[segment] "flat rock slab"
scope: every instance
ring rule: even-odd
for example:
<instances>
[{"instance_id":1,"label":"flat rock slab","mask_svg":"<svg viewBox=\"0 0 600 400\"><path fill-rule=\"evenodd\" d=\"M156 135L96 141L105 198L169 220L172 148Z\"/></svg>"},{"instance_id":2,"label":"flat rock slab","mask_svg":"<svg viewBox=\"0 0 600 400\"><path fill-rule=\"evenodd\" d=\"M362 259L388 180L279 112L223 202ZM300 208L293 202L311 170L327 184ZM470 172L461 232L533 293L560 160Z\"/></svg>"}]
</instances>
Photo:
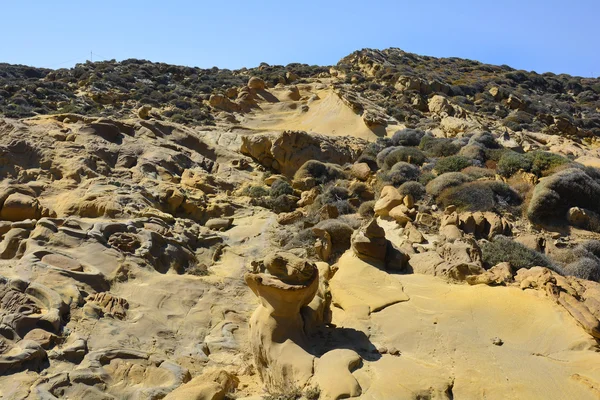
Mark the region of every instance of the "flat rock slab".
<instances>
[{"instance_id":1,"label":"flat rock slab","mask_svg":"<svg viewBox=\"0 0 600 400\"><path fill-rule=\"evenodd\" d=\"M329 282L332 295L333 303L345 310L365 305L369 307L370 312L375 312L383 309L393 304L409 300L409 297L404 293L402 284L395 278L384 271L380 270L355 256L352 251L348 251L342 256L338 262L339 269L336 273L333 279Z\"/></svg>"}]
</instances>

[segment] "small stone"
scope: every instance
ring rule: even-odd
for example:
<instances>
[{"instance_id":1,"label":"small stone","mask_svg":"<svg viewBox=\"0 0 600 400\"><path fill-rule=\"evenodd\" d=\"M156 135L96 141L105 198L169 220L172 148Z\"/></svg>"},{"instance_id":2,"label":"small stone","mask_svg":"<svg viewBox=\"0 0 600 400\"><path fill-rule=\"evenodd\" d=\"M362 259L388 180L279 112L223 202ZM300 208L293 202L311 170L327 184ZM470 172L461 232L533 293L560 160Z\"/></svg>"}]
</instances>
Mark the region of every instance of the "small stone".
<instances>
[{"instance_id":1,"label":"small stone","mask_svg":"<svg viewBox=\"0 0 600 400\"><path fill-rule=\"evenodd\" d=\"M389 350L389 354L393 356L400 356L401 354L400 350L394 347L391 347Z\"/></svg>"},{"instance_id":2,"label":"small stone","mask_svg":"<svg viewBox=\"0 0 600 400\"><path fill-rule=\"evenodd\" d=\"M497 346L501 346L505 343L502 341L503 340L497 337L494 337L492 340L492 344L496 345Z\"/></svg>"},{"instance_id":3,"label":"small stone","mask_svg":"<svg viewBox=\"0 0 600 400\"><path fill-rule=\"evenodd\" d=\"M378 350L380 354L387 354L388 352L388 351L387 347L380 347Z\"/></svg>"}]
</instances>

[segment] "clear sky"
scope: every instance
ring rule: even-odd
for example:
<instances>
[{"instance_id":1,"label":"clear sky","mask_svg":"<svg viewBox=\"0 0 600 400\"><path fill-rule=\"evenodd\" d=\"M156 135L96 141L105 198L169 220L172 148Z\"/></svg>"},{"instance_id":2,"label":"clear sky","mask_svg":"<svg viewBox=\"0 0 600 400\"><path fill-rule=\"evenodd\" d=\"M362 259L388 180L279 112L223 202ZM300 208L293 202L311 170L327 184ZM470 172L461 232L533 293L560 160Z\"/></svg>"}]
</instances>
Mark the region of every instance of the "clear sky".
<instances>
[{"instance_id":1,"label":"clear sky","mask_svg":"<svg viewBox=\"0 0 600 400\"><path fill-rule=\"evenodd\" d=\"M600 77L600 0L470 0L392 1L388 0L353 1L325 0L276 1L200 0L141 1L135 0L62 0L44 1L4 0L0 7L3 17L0 26L0 62L14 63L53 68L70 67L89 58L90 50L95 53L94 59L113 59L139 58L188 66L229 68L252 67L264 61L270 64L287 64L293 62L324 65L336 64L339 59L357 49L398 47L406 51L424 55L469 58L492 64L505 64L520 69Z\"/></svg>"}]
</instances>

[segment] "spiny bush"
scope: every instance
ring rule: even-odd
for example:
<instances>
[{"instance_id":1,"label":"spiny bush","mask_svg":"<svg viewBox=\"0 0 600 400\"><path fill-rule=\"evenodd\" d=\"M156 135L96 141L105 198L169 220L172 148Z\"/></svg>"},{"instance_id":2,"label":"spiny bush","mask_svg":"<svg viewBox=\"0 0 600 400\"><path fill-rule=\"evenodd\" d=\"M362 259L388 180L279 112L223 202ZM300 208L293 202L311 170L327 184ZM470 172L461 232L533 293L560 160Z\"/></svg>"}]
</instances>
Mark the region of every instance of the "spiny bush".
<instances>
[{"instance_id":1,"label":"spiny bush","mask_svg":"<svg viewBox=\"0 0 600 400\"><path fill-rule=\"evenodd\" d=\"M436 175L433 173L429 171L424 171L426 172L422 172L421 176L419 177L418 182L425 186L430 182L436 178Z\"/></svg>"},{"instance_id":2,"label":"spiny bush","mask_svg":"<svg viewBox=\"0 0 600 400\"><path fill-rule=\"evenodd\" d=\"M452 139L446 138L436 138L429 135L425 135L422 139L419 145L419 148L429 155L433 157L445 157L450 156L456 154L460 150L460 146L454 143Z\"/></svg>"},{"instance_id":3,"label":"spiny bush","mask_svg":"<svg viewBox=\"0 0 600 400\"><path fill-rule=\"evenodd\" d=\"M332 249L333 253L340 254L350 248L350 240L354 231L351 226L336 219L328 219L318 223L314 228L322 229L330 234L332 242Z\"/></svg>"},{"instance_id":4,"label":"spiny bush","mask_svg":"<svg viewBox=\"0 0 600 400\"><path fill-rule=\"evenodd\" d=\"M278 197L282 195L290 195L294 193L294 191L291 185L286 181L282 179L276 179L272 184L270 188L269 195L272 197Z\"/></svg>"},{"instance_id":5,"label":"spiny bush","mask_svg":"<svg viewBox=\"0 0 600 400\"><path fill-rule=\"evenodd\" d=\"M383 161L382 167L389 170L396 164L399 162L408 162L412 164L418 165L422 165L426 161L426 157L419 149L411 147L397 147L386 155Z\"/></svg>"},{"instance_id":6,"label":"spiny bush","mask_svg":"<svg viewBox=\"0 0 600 400\"><path fill-rule=\"evenodd\" d=\"M420 144L421 140L425 134L422 130L409 129L404 129L396 132L392 137L392 142L394 146L417 146Z\"/></svg>"},{"instance_id":7,"label":"spiny bush","mask_svg":"<svg viewBox=\"0 0 600 400\"><path fill-rule=\"evenodd\" d=\"M566 261L566 264L563 268L566 275L571 275L583 279L600 282L600 241L596 240L591 240L582 243L573 249Z\"/></svg>"},{"instance_id":8,"label":"spiny bush","mask_svg":"<svg viewBox=\"0 0 600 400\"><path fill-rule=\"evenodd\" d=\"M409 181L402 184L398 189L400 194L405 195L411 194L415 201L422 199L426 193L425 186L418 182L413 181Z\"/></svg>"},{"instance_id":9,"label":"spiny bush","mask_svg":"<svg viewBox=\"0 0 600 400\"><path fill-rule=\"evenodd\" d=\"M509 262L514 269L529 268L537 266L545 267L562 274L561 268L557 266L549 259L544 255L529 248L504 236L498 235L491 241L485 243L481 246L482 256L482 260L486 269L488 269L502 262Z\"/></svg>"},{"instance_id":10,"label":"spiny bush","mask_svg":"<svg viewBox=\"0 0 600 400\"><path fill-rule=\"evenodd\" d=\"M481 163L486 162L486 154L485 150L481 145L477 144L469 144L463 147L462 147L458 154L458 155L466 158L471 160L475 160Z\"/></svg>"},{"instance_id":11,"label":"spiny bush","mask_svg":"<svg viewBox=\"0 0 600 400\"><path fill-rule=\"evenodd\" d=\"M520 170L527 171L531 170L532 164L531 159L522 154L521 154L512 151L503 153L498 162L497 167L498 173L506 177L510 177Z\"/></svg>"},{"instance_id":12,"label":"spiny bush","mask_svg":"<svg viewBox=\"0 0 600 400\"><path fill-rule=\"evenodd\" d=\"M468 182L472 181L472 178L462 173L458 172L449 172L441 175L430 181L426 186L426 192L431 195L435 197L439 196L443 190L454 186L458 186Z\"/></svg>"},{"instance_id":13,"label":"spiny bush","mask_svg":"<svg viewBox=\"0 0 600 400\"><path fill-rule=\"evenodd\" d=\"M564 266L563 268L565 275L574 276L581 279L592 280L590 281L600 282L600 259L596 258L597 257L591 258L583 257L585 258L580 258Z\"/></svg>"},{"instance_id":14,"label":"spiny bush","mask_svg":"<svg viewBox=\"0 0 600 400\"><path fill-rule=\"evenodd\" d=\"M551 170L559 166L564 165L570 163L570 160L560 155L548 152L539 151L535 151L527 154L527 158L528 156L531 160L532 164L530 172L538 176L542 176L546 172Z\"/></svg>"},{"instance_id":15,"label":"spiny bush","mask_svg":"<svg viewBox=\"0 0 600 400\"><path fill-rule=\"evenodd\" d=\"M455 155L439 159L436 163L434 169L438 174L442 174L450 172L457 172L472 165L472 161L464 156Z\"/></svg>"},{"instance_id":16,"label":"spiny bush","mask_svg":"<svg viewBox=\"0 0 600 400\"><path fill-rule=\"evenodd\" d=\"M539 177L543 175L544 173L562 165L570 163L570 160L557 154L540 151L536 151L524 154L520 154L515 152L505 152L500 159L498 163L498 172L505 177L510 177L520 170L532 173Z\"/></svg>"},{"instance_id":17,"label":"spiny bush","mask_svg":"<svg viewBox=\"0 0 600 400\"><path fill-rule=\"evenodd\" d=\"M253 185L251 186L247 186L242 190L240 194L244 196L246 196L254 198L259 198L264 197L269 195L269 190L263 186Z\"/></svg>"},{"instance_id":18,"label":"spiny bush","mask_svg":"<svg viewBox=\"0 0 600 400\"><path fill-rule=\"evenodd\" d=\"M489 132L481 132L473 135L469 140L469 145L476 144L483 146L488 149L496 149L500 147L493 135Z\"/></svg>"},{"instance_id":19,"label":"spiny bush","mask_svg":"<svg viewBox=\"0 0 600 400\"><path fill-rule=\"evenodd\" d=\"M502 209L510 206L514 206L520 204L520 199L517 193L504 183L495 181L475 181L446 189L438 196L437 201L445 207L450 205L454 205L461 211L490 211L496 209Z\"/></svg>"},{"instance_id":20,"label":"spiny bush","mask_svg":"<svg viewBox=\"0 0 600 400\"><path fill-rule=\"evenodd\" d=\"M323 184L346 177L344 173L339 166L333 164L325 163L315 160L309 160L302 165L294 175L294 180L299 180L310 177L314 178L318 184Z\"/></svg>"},{"instance_id":21,"label":"spiny bush","mask_svg":"<svg viewBox=\"0 0 600 400\"><path fill-rule=\"evenodd\" d=\"M419 178L420 172L419 168L411 164L404 162L397 162L392 168L389 172L380 171L378 175L378 179L384 182L388 182L393 186L397 187L404 183L408 181L413 181Z\"/></svg>"},{"instance_id":22,"label":"spiny bush","mask_svg":"<svg viewBox=\"0 0 600 400\"><path fill-rule=\"evenodd\" d=\"M358 212L361 217L366 218L372 218L374 215L374 208L375 200L370 200L372 201L367 201L362 203L359 207Z\"/></svg>"},{"instance_id":23,"label":"spiny bush","mask_svg":"<svg viewBox=\"0 0 600 400\"><path fill-rule=\"evenodd\" d=\"M574 207L580 207L600 214L600 183L591 177L583 170L575 168L571 168L559 172L542 180L535 188L527 210L527 216L529 220L535 223L552 225L558 223L564 223L569 208Z\"/></svg>"},{"instance_id":24,"label":"spiny bush","mask_svg":"<svg viewBox=\"0 0 600 400\"><path fill-rule=\"evenodd\" d=\"M478 167L474 166L470 166L462 170L461 172L476 180L477 179L485 178L489 178L491 179L495 177L495 171L491 169Z\"/></svg>"}]
</instances>

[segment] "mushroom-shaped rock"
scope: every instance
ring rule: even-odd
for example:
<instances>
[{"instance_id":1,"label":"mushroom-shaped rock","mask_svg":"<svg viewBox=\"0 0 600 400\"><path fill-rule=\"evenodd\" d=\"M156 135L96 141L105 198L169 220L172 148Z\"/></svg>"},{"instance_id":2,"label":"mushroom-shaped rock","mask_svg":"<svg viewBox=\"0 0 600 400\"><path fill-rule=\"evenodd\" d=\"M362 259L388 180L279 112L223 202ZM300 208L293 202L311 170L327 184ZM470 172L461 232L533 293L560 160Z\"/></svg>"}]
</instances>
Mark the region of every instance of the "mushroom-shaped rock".
<instances>
[{"instance_id":1,"label":"mushroom-shaped rock","mask_svg":"<svg viewBox=\"0 0 600 400\"><path fill-rule=\"evenodd\" d=\"M267 389L272 392L288 391L292 388L303 388L312 376L314 357L306 351L307 341L301 309L309 304L314 297L319 287L319 274L316 266L289 253L280 252L266 257L261 268L262 272L246 274L245 281L253 292L260 300L260 304L253 314L250 321L250 343L256 367Z\"/></svg>"},{"instance_id":2,"label":"mushroom-shaped rock","mask_svg":"<svg viewBox=\"0 0 600 400\"><path fill-rule=\"evenodd\" d=\"M264 90L265 88L265 82L261 78L255 77L251 77L248 82L248 86L250 89L259 90Z\"/></svg>"}]
</instances>

